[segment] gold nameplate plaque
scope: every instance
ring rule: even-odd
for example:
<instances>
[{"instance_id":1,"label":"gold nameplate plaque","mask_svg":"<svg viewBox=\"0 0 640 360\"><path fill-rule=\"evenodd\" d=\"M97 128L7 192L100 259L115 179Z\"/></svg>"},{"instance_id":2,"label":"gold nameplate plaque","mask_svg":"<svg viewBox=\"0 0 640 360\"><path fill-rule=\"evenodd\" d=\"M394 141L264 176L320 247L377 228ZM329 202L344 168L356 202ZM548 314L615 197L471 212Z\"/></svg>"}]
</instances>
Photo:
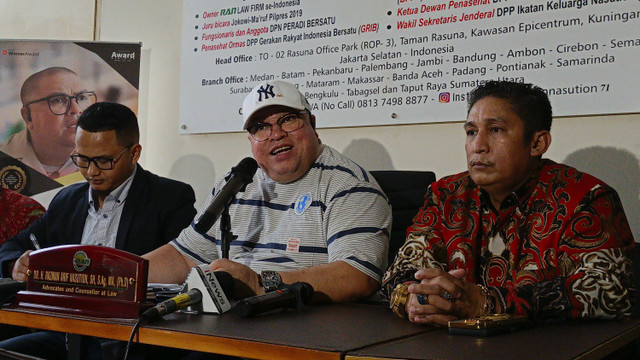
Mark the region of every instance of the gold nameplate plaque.
<instances>
[{"instance_id":1,"label":"gold nameplate plaque","mask_svg":"<svg viewBox=\"0 0 640 360\"><path fill-rule=\"evenodd\" d=\"M20 307L88 316L131 319L139 317L146 299L148 268L148 260L127 252L107 247L88 245L61 245L31 252L29 259L27 289L17 293L16 305Z\"/></svg>"}]
</instances>

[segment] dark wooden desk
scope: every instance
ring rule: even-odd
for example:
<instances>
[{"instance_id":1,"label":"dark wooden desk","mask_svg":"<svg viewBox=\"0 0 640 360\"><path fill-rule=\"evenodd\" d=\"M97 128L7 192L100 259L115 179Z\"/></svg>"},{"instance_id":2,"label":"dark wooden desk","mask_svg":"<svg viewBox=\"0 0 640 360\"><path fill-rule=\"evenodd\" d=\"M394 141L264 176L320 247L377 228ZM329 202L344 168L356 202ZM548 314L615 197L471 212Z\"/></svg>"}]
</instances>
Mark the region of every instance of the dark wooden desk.
<instances>
[{"instance_id":1,"label":"dark wooden desk","mask_svg":"<svg viewBox=\"0 0 640 360\"><path fill-rule=\"evenodd\" d=\"M221 315L170 314L163 320L141 327L136 342L259 359L340 359L357 360L370 359L417 359L460 360L493 359L499 360L578 359L583 360L598 359L640 337L640 320L626 321L597 321L571 322L542 326L487 338L448 335L446 330L414 325L396 317L387 309L381 306L358 304L345 304L326 306L312 306L300 312L289 311L246 319L240 318L232 312ZM15 309L1 309L0 323L116 339L127 341L133 325L132 321L114 321L94 318L84 319L67 315L37 313Z\"/></svg>"},{"instance_id":2,"label":"dark wooden desk","mask_svg":"<svg viewBox=\"0 0 640 360\"><path fill-rule=\"evenodd\" d=\"M624 346L640 336L640 320L628 321L573 321L560 324L546 325L485 338L455 335L448 335L447 329L439 329L407 338L373 346L350 352L346 356L345 360L400 359L431 360L471 360L498 359L537 360L541 359L552 360L578 359L582 360L599 359Z\"/></svg>"},{"instance_id":3,"label":"dark wooden desk","mask_svg":"<svg viewBox=\"0 0 640 360\"><path fill-rule=\"evenodd\" d=\"M141 327L136 342L252 358L267 359L343 359L347 352L380 343L429 331L429 328L414 325L396 317L386 308L381 306L358 304L337 305L309 307L299 312L293 310L251 318L241 318L232 312L221 315L170 314L163 320ZM92 318L82 319L66 315L27 312L15 309L2 309L0 313L0 323L9 324L109 338L126 341L129 337L133 324L129 322L117 322Z\"/></svg>"}]
</instances>

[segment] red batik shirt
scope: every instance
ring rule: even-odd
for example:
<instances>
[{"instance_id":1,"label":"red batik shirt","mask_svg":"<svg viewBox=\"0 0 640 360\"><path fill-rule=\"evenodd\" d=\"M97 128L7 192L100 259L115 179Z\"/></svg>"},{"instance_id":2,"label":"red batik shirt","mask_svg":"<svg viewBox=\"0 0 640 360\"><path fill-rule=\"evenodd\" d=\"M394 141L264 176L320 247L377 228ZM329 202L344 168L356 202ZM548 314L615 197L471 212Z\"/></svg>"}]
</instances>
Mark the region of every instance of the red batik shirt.
<instances>
[{"instance_id":1,"label":"red batik shirt","mask_svg":"<svg viewBox=\"0 0 640 360\"><path fill-rule=\"evenodd\" d=\"M389 297L395 285L414 279L413 274L421 268L466 269L466 280L492 287L499 292L507 313L526 314L532 318L617 318L628 317L632 311L633 288L631 254L634 241L618 195L612 188L592 176L549 160L543 160L540 168L528 182L502 202L499 213L493 208L487 194L474 183L467 172L443 178L430 186L425 196L425 204L414 219L414 223L407 231L407 239L383 279L383 294Z\"/></svg>"},{"instance_id":2,"label":"red batik shirt","mask_svg":"<svg viewBox=\"0 0 640 360\"><path fill-rule=\"evenodd\" d=\"M4 241L12 237L27 227L38 218L44 214L45 210L37 201L13 191L0 187L0 244L4 243Z\"/></svg>"}]
</instances>

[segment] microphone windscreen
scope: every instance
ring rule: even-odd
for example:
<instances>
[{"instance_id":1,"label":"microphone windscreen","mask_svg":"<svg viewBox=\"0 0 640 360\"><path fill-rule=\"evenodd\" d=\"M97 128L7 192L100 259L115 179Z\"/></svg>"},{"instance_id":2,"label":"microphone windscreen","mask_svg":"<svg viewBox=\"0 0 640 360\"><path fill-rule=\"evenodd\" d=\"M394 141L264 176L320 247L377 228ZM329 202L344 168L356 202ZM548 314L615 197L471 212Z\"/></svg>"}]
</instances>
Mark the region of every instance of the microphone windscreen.
<instances>
[{"instance_id":1,"label":"microphone windscreen","mask_svg":"<svg viewBox=\"0 0 640 360\"><path fill-rule=\"evenodd\" d=\"M314 291L313 287L309 283L303 282L297 282L292 285L298 293L304 303L308 303L312 298L314 293Z\"/></svg>"},{"instance_id":2,"label":"microphone windscreen","mask_svg":"<svg viewBox=\"0 0 640 360\"><path fill-rule=\"evenodd\" d=\"M202 302L198 305L194 307L192 305L193 310L211 313L222 313L231 309L230 299L234 291L234 282L233 278L229 273L222 271L213 271L207 263L197 265L192 269L186 280L186 290L197 289L202 292Z\"/></svg>"},{"instance_id":3,"label":"microphone windscreen","mask_svg":"<svg viewBox=\"0 0 640 360\"><path fill-rule=\"evenodd\" d=\"M232 173L236 174L242 177L247 182L252 179L258 167L257 161L250 157L246 157L238 163L238 165L232 168Z\"/></svg>"},{"instance_id":4,"label":"microphone windscreen","mask_svg":"<svg viewBox=\"0 0 640 360\"><path fill-rule=\"evenodd\" d=\"M235 290L235 286L233 278L228 272L222 271L217 271L213 273L216 277L222 289L227 297L231 297Z\"/></svg>"}]
</instances>

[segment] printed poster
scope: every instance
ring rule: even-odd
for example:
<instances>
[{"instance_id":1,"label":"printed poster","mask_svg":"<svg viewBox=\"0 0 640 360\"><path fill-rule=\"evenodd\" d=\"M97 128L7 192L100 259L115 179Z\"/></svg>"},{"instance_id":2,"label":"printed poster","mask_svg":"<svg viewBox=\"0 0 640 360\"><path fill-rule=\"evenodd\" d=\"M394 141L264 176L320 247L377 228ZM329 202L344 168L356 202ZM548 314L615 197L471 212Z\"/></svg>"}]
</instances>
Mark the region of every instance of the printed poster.
<instances>
[{"instance_id":1,"label":"printed poster","mask_svg":"<svg viewBox=\"0 0 640 360\"><path fill-rule=\"evenodd\" d=\"M0 185L30 196L84 179L69 157L75 147L75 125L81 112L95 102L108 101L124 104L137 114L141 43L132 43L11 40L0 40Z\"/></svg>"}]
</instances>

